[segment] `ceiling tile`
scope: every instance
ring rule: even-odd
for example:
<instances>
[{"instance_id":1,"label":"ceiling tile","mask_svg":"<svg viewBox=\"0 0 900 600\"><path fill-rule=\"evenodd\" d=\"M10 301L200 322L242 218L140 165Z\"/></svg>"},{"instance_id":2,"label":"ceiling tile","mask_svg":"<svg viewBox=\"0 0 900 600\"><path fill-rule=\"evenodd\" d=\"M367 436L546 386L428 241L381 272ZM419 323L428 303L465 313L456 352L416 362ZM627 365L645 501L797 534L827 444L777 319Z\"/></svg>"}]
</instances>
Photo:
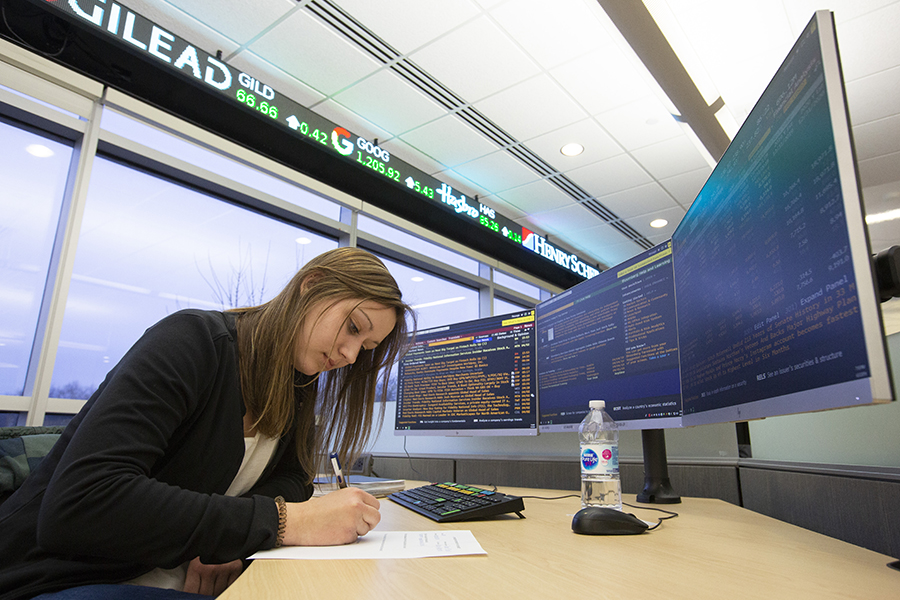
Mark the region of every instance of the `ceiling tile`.
<instances>
[{"instance_id":1,"label":"ceiling tile","mask_svg":"<svg viewBox=\"0 0 900 600\"><path fill-rule=\"evenodd\" d=\"M593 119L586 119L530 139L523 144L562 173L624 153L622 149ZM560 150L566 144L571 142L580 143L584 148L584 153L572 157L563 155Z\"/></svg>"},{"instance_id":2,"label":"ceiling tile","mask_svg":"<svg viewBox=\"0 0 900 600\"><path fill-rule=\"evenodd\" d=\"M356 82L379 69L380 65L349 42L306 12L300 11L293 14L250 45L249 49L264 59L279 65L283 70L325 95L331 95Z\"/></svg>"},{"instance_id":3,"label":"ceiling tile","mask_svg":"<svg viewBox=\"0 0 900 600\"><path fill-rule=\"evenodd\" d=\"M515 221L516 221L527 216L527 212L521 210L514 205L509 203L503 198L496 195L492 195L484 199L484 203L493 208L500 214Z\"/></svg>"},{"instance_id":4,"label":"ceiling tile","mask_svg":"<svg viewBox=\"0 0 900 600\"><path fill-rule=\"evenodd\" d=\"M203 22L208 26L240 44L245 44L293 9L297 9L297 2L290 0L257 0L229 5L228 10L222 10L221 0L168 0L169 4L175 6L190 16ZM149 4L162 4L156 1Z\"/></svg>"},{"instance_id":5,"label":"ceiling tile","mask_svg":"<svg viewBox=\"0 0 900 600\"><path fill-rule=\"evenodd\" d=\"M474 102L537 74L538 68L529 57L492 22L483 16L470 21L410 55L411 60L428 72L439 81L452 89L467 102Z\"/></svg>"},{"instance_id":6,"label":"ceiling tile","mask_svg":"<svg viewBox=\"0 0 900 600\"><path fill-rule=\"evenodd\" d=\"M858 160L858 168L859 176L862 187L870 187L898 181L900 172L900 151L866 160Z\"/></svg>"},{"instance_id":7,"label":"ceiling tile","mask_svg":"<svg viewBox=\"0 0 900 600\"><path fill-rule=\"evenodd\" d=\"M332 100L327 100L314 107L314 112L338 125L342 126L351 132L370 140L377 138L382 139L386 139L390 137L390 133L367 120L364 116L354 112Z\"/></svg>"},{"instance_id":8,"label":"ceiling tile","mask_svg":"<svg viewBox=\"0 0 900 600\"><path fill-rule=\"evenodd\" d=\"M499 151L457 166L453 170L468 178L478 182L489 190L498 193L524 184L540 178L537 174L514 157L505 151Z\"/></svg>"},{"instance_id":9,"label":"ceiling tile","mask_svg":"<svg viewBox=\"0 0 900 600\"><path fill-rule=\"evenodd\" d=\"M543 0L512 0L501 5L491 11L491 15L504 30L516 41L544 68L550 68L594 49L599 45L597 20L583 2L547 2Z\"/></svg>"},{"instance_id":10,"label":"ceiling tile","mask_svg":"<svg viewBox=\"0 0 900 600\"><path fill-rule=\"evenodd\" d=\"M480 6L485 9L490 9L494 7L507 1L508 0L474 0L474 2Z\"/></svg>"},{"instance_id":11,"label":"ceiling tile","mask_svg":"<svg viewBox=\"0 0 900 600\"><path fill-rule=\"evenodd\" d=\"M685 214L685 210L678 206L661 210L646 214L640 217L629 219L628 224L642 235L655 243L662 241L671 237L674 231L680 223ZM664 219L669 222L665 227L661 228L650 227L650 223L658 219ZM663 239L658 239L661 235Z\"/></svg>"},{"instance_id":12,"label":"ceiling tile","mask_svg":"<svg viewBox=\"0 0 900 600\"><path fill-rule=\"evenodd\" d=\"M579 104L591 115L603 113L618 107L646 97L652 93L650 87L630 62L617 47L611 45L601 50L595 51L554 68L548 73L564 87Z\"/></svg>"},{"instance_id":13,"label":"ceiling tile","mask_svg":"<svg viewBox=\"0 0 900 600\"><path fill-rule=\"evenodd\" d=\"M855 148L857 153L857 159L861 161L897 151L900 139L900 114L854 127L853 131Z\"/></svg>"},{"instance_id":14,"label":"ceiling tile","mask_svg":"<svg viewBox=\"0 0 900 600\"><path fill-rule=\"evenodd\" d=\"M584 119L588 116L548 75L539 75L508 88L476 103L474 107L519 141L523 141Z\"/></svg>"},{"instance_id":15,"label":"ceiling tile","mask_svg":"<svg viewBox=\"0 0 900 600\"><path fill-rule=\"evenodd\" d=\"M893 182L887 184L865 188L863 192L865 213L869 215L900 209L900 182ZM876 253L896 245L900 245L900 220L895 219L867 225L871 252Z\"/></svg>"},{"instance_id":16,"label":"ceiling tile","mask_svg":"<svg viewBox=\"0 0 900 600\"><path fill-rule=\"evenodd\" d=\"M624 238L619 238L624 240L618 243L614 243L604 246L603 250L605 261L609 264L611 268L624 262L632 258L642 252L643 248L635 243Z\"/></svg>"},{"instance_id":17,"label":"ceiling tile","mask_svg":"<svg viewBox=\"0 0 900 600\"><path fill-rule=\"evenodd\" d=\"M439 2L423 2L419 0L391 0L389 10L384 3L368 0L340 0L340 6L388 44L403 54L407 54L431 41L479 14L480 10L469 0L443 0Z\"/></svg>"},{"instance_id":18,"label":"ceiling tile","mask_svg":"<svg viewBox=\"0 0 900 600\"><path fill-rule=\"evenodd\" d=\"M596 116L597 120L627 152L682 135L684 135L681 127L660 101L656 97L650 96Z\"/></svg>"},{"instance_id":19,"label":"ceiling tile","mask_svg":"<svg viewBox=\"0 0 900 600\"><path fill-rule=\"evenodd\" d=\"M624 154L577 169L568 172L567 175L594 197L600 197L644 184L652 182L652 178L647 173L631 156Z\"/></svg>"},{"instance_id":20,"label":"ceiling tile","mask_svg":"<svg viewBox=\"0 0 900 600\"><path fill-rule=\"evenodd\" d=\"M690 206L699 193L712 171L711 167L705 166L705 167L671 177L660 181L660 183L672 196L680 205L686 209Z\"/></svg>"},{"instance_id":21,"label":"ceiling tile","mask_svg":"<svg viewBox=\"0 0 900 600\"><path fill-rule=\"evenodd\" d=\"M301 81L283 71L279 67L249 51L242 51L227 61L229 65L247 73L304 107L312 107L326 97L318 91L313 89Z\"/></svg>"},{"instance_id":22,"label":"ceiling tile","mask_svg":"<svg viewBox=\"0 0 900 600\"><path fill-rule=\"evenodd\" d=\"M782 50L776 49L734 63L731 69L717 76L716 85L728 108L738 124L743 122L767 87L790 48Z\"/></svg>"},{"instance_id":23,"label":"ceiling tile","mask_svg":"<svg viewBox=\"0 0 900 600\"><path fill-rule=\"evenodd\" d=\"M845 85L848 105L852 124L857 126L889 116L897 114L900 110L900 99L896 93L900 88L900 67L895 67L875 74L849 82Z\"/></svg>"},{"instance_id":24,"label":"ceiling tile","mask_svg":"<svg viewBox=\"0 0 900 600\"><path fill-rule=\"evenodd\" d=\"M900 224L896 221L891 221L887 222L874 224L868 227L869 235L870 251L874 254L894 246L900 245Z\"/></svg>"},{"instance_id":25,"label":"ceiling tile","mask_svg":"<svg viewBox=\"0 0 900 600\"><path fill-rule=\"evenodd\" d=\"M445 170L446 166L424 153L408 144L400 138L389 138L382 144L391 154L425 173L433 176Z\"/></svg>"},{"instance_id":26,"label":"ceiling tile","mask_svg":"<svg viewBox=\"0 0 900 600\"><path fill-rule=\"evenodd\" d=\"M404 141L447 166L452 167L496 151L497 146L455 115L448 115L414 130L406 132L400 136Z\"/></svg>"},{"instance_id":27,"label":"ceiling tile","mask_svg":"<svg viewBox=\"0 0 900 600\"><path fill-rule=\"evenodd\" d=\"M598 201L609 209L621 219L627 219L663 210L678 208L684 212L664 189L658 183L650 183L618 192L614 194L599 197Z\"/></svg>"},{"instance_id":28,"label":"ceiling tile","mask_svg":"<svg viewBox=\"0 0 900 600\"><path fill-rule=\"evenodd\" d=\"M658 234L660 235L648 236L647 235L647 239L655 246L661 244L670 240L671 238L671 234L668 235L664 234Z\"/></svg>"},{"instance_id":29,"label":"ceiling tile","mask_svg":"<svg viewBox=\"0 0 900 600\"><path fill-rule=\"evenodd\" d=\"M746 2L697 1L691 0L667 0L682 34L683 43L689 43L691 51L701 58L703 70L711 79L718 92L725 99L740 122L746 111L758 97L791 47L796 37L786 16L783 0L756 0L751 8ZM679 41L673 44L678 49Z\"/></svg>"},{"instance_id":30,"label":"ceiling tile","mask_svg":"<svg viewBox=\"0 0 900 600\"><path fill-rule=\"evenodd\" d=\"M587 209L579 205L573 204L569 206L545 212L529 214L527 218L529 223L536 225L552 236L556 236L562 239L567 239L577 232L587 229L593 229L601 222L593 218L587 218Z\"/></svg>"},{"instance_id":31,"label":"ceiling tile","mask_svg":"<svg viewBox=\"0 0 900 600\"><path fill-rule=\"evenodd\" d=\"M896 182L864 188L863 187L862 194L864 199L865 211L867 215L884 212L900 208L900 183Z\"/></svg>"},{"instance_id":32,"label":"ceiling tile","mask_svg":"<svg viewBox=\"0 0 900 600\"><path fill-rule=\"evenodd\" d=\"M900 64L900 46L897 42L897 25L900 21L900 3L895 2L882 8L875 10L855 19L840 23L837 27L837 33L840 50L844 80L851 81L892 68Z\"/></svg>"},{"instance_id":33,"label":"ceiling tile","mask_svg":"<svg viewBox=\"0 0 900 600\"><path fill-rule=\"evenodd\" d=\"M366 115L368 119L394 135L410 130L426 122L432 121L444 115L446 111L415 88L389 70L382 70L335 95L334 99L357 113Z\"/></svg>"},{"instance_id":34,"label":"ceiling tile","mask_svg":"<svg viewBox=\"0 0 900 600\"><path fill-rule=\"evenodd\" d=\"M528 184L504 191L497 196L514 206L525 214L556 209L572 204L573 200L570 196L561 191L555 186L545 180L540 180Z\"/></svg>"},{"instance_id":35,"label":"ceiling tile","mask_svg":"<svg viewBox=\"0 0 900 600\"><path fill-rule=\"evenodd\" d=\"M170 4L144 0L140 0L128 3L130 9L152 21L167 31L184 39L193 45L213 55L219 50L226 56L238 49L239 45L236 41L208 26L203 19L197 19Z\"/></svg>"},{"instance_id":36,"label":"ceiling tile","mask_svg":"<svg viewBox=\"0 0 900 600\"><path fill-rule=\"evenodd\" d=\"M658 143L635 150L631 154L655 179L659 180L702 168L708 164L694 144L686 134L682 133L681 135Z\"/></svg>"},{"instance_id":37,"label":"ceiling tile","mask_svg":"<svg viewBox=\"0 0 900 600\"><path fill-rule=\"evenodd\" d=\"M603 223L595 227L573 232L566 236L566 241L576 249L581 250L610 267L614 266L638 254L643 249L638 244L626 238L620 233L607 224Z\"/></svg>"},{"instance_id":38,"label":"ceiling tile","mask_svg":"<svg viewBox=\"0 0 900 600\"><path fill-rule=\"evenodd\" d=\"M827 3L820 0L793 0L784 3L783 9L787 15L796 38L809 21L816 10L826 8L834 12L836 22L839 28L843 22L850 21L877 10L896 1L897 0L831 0Z\"/></svg>"}]
</instances>

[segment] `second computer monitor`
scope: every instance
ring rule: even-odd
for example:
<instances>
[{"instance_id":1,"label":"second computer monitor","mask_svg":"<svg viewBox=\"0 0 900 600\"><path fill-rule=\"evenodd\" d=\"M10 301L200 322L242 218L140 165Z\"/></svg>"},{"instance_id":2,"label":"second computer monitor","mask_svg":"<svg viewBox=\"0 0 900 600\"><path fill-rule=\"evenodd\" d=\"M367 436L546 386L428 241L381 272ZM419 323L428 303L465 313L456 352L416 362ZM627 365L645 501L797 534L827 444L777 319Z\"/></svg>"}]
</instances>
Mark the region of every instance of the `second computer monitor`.
<instances>
[{"instance_id":1,"label":"second computer monitor","mask_svg":"<svg viewBox=\"0 0 900 600\"><path fill-rule=\"evenodd\" d=\"M456 436L491 435L537 435L537 412L535 356L535 319L533 309L522 312L453 324L418 332L414 344L399 364L395 435L433 435Z\"/></svg>"},{"instance_id":2,"label":"second computer monitor","mask_svg":"<svg viewBox=\"0 0 900 600\"><path fill-rule=\"evenodd\" d=\"M606 400L608 411L622 429L650 429L680 427L682 414L671 242L665 242L536 306L538 341L538 382L540 402L540 432L575 431L587 412L590 399Z\"/></svg>"}]
</instances>

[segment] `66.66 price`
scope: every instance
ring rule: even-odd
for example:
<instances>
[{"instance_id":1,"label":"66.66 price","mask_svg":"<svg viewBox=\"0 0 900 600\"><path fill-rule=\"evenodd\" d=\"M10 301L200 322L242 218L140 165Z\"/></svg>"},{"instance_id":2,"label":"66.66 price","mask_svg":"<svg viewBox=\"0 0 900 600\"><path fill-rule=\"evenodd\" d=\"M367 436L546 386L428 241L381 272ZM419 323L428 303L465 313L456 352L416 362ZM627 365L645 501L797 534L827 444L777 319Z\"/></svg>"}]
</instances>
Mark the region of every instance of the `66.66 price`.
<instances>
[{"instance_id":1,"label":"66.66 price","mask_svg":"<svg viewBox=\"0 0 900 600\"><path fill-rule=\"evenodd\" d=\"M269 103L265 100L257 101L257 97L253 94L244 89L240 88L236 92L236 97L238 101L274 119L278 119L278 110L276 106Z\"/></svg>"}]
</instances>

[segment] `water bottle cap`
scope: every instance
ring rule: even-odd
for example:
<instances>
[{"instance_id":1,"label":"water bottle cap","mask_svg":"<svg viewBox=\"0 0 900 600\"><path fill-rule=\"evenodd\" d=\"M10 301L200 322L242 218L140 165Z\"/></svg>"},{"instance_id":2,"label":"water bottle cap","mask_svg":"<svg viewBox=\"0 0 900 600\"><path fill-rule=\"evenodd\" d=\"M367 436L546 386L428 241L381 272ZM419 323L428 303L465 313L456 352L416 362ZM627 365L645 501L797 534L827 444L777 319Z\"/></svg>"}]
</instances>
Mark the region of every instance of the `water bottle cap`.
<instances>
[{"instance_id":1,"label":"water bottle cap","mask_svg":"<svg viewBox=\"0 0 900 600\"><path fill-rule=\"evenodd\" d=\"M599 409L601 410L605 408L605 401L603 400L591 400L590 402L589 400L589 405L590 409Z\"/></svg>"}]
</instances>

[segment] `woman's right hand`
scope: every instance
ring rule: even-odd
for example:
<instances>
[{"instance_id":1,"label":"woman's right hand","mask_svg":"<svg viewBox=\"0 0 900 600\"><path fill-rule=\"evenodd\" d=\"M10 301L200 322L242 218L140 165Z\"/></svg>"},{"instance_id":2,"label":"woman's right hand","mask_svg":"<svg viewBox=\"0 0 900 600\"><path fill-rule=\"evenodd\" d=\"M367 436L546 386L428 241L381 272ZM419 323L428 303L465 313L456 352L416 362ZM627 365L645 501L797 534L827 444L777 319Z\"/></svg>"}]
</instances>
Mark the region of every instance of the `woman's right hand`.
<instances>
[{"instance_id":1,"label":"woman's right hand","mask_svg":"<svg viewBox=\"0 0 900 600\"><path fill-rule=\"evenodd\" d=\"M379 501L373 496L359 489L350 487L338 490L321 497L315 497L300 503L286 503L287 513L286 528L283 540L283 545L312 546L321 546L347 544L356 541L357 537L367 534L380 522Z\"/></svg>"}]
</instances>

